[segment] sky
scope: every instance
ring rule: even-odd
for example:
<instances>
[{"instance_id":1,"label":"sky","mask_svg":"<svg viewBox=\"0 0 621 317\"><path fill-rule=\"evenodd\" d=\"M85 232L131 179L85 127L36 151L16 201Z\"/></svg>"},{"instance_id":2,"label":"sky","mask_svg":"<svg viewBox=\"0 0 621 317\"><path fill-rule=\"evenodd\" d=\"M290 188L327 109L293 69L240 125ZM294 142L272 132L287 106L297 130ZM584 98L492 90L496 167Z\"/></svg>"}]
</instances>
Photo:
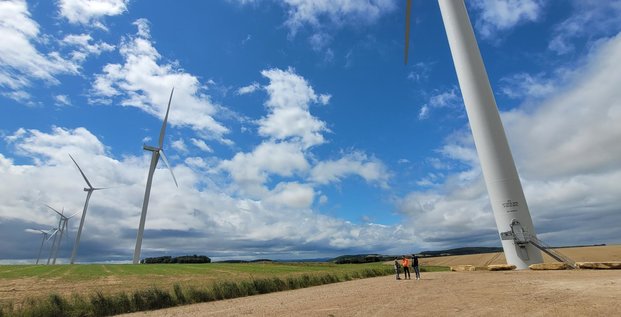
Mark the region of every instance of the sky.
<instances>
[{"instance_id":1,"label":"sky","mask_svg":"<svg viewBox=\"0 0 621 317\"><path fill-rule=\"evenodd\" d=\"M0 145L0 263L33 263L43 239L36 229L51 230L59 219L45 204L76 216L69 221L68 237L62 240L58 261L65 264L71 252L86 195L84 181L68 154L72 155L94 187L109 188L92 193L76 262L128 262L133 254L150 157L142 145L156 145L170 93L174 89L163 148L179 184L178 188L161 161L155 173L142 246L142 257L193 254L207 255L213 259L307 259L366 253L397 254L470 246L501 246L478 161L437 1L413 1L409 63L404 66L405 0L231 0L197 1L125 0L0 0ZM473 0L467 6L539 238L551 245L577 245L621 242L621 62L621 1ZM48 257L51 240L44 243L44 259Z\"/></svg>"}]
</instances>

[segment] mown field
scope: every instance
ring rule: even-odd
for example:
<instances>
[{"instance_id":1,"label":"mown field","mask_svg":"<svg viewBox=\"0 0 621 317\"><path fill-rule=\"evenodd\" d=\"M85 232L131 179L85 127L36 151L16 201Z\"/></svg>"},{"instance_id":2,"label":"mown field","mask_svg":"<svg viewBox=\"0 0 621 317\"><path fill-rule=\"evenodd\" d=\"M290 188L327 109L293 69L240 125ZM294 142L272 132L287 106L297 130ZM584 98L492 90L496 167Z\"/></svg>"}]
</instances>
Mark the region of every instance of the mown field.
<instances>
[{"instance_id":1,"label":"mown field","mask_svg":"<svg viewBox=\"0 0 621 317\"><path fill-rule=\"evenodd\" d=\"M64 307L85 306L78 309L93 309L87 307L103 302L112 305L122 306L124 311L158 308L150 306L149 301L163 302L167 306L228 298L292 289L362 278L392 274L392 267L378 263L362 264L298 263L211 263L209 264L171 264L129 265L109 264L40 266L30 265L14 265L0 266L0 315L19 315L22 311L26 315L37 315L32 307L47 306L41 309L49 312ZM93 315L107 315L104 311Z\"/></svg>"}]
</instances>

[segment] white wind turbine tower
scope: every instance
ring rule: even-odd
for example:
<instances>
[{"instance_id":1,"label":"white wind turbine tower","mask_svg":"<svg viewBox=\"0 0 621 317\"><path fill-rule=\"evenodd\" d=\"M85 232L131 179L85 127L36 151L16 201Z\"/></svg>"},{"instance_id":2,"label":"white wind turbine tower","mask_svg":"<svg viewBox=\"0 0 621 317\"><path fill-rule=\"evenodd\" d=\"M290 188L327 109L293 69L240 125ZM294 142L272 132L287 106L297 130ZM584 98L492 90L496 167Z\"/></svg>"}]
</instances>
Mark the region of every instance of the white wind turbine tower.
<instances>
[{"instance_id":1,"label":"white wind turbine tower","mask_svg":"<svg viewBox=\"0 0 621 317\"><path fill-rule=\"evenodd\" d=\"M80 223L76 237L70 260L70 264L74 264L77 253L79 246L82 231L85 219L90 198L94 190L100 190L106 188L97 188L93 187L78 164L73 157L69 154L70 157L75 164L87 184L88 188L85 187L84 190L87 194L82 214Z\"/></svg>"},{"instance_id":2,"label":"white wind turbine tower","mask_svg":"<svg viewBox=\"0 0 621 317\"><path fill-rule=\"evenodd\" d=\"M440 9L465 106L482 170L507 263L515 265L519 269L526 269L531 264L542 263L543 259L538 247L540 241L537 239L533 224L514 161L508 143L485 68L463 0L438 0ZM407 0L406 10L406 27L405 64L407 62L411 0Z\"/></svg>"},{"instance_id":3,"label":"white wind turbine tower","mask_svg":"<svg viewBox=\"0 0 621 317\"><path fill-rule=\"evenodd\" d=\"M54 229L52 229L47 231L39 229L26 229L27 232L34 233L41 233L42 235L42 240L38 254L38 256L35 264L38 265L40 260L40 258L42 251L43 246L46 240L50 240L48 239L51 238L50 233L56 230ZM49 238L47 237L50 236Z\"/></svg>"},{"instance_id":4,"label":"white wind turbine tower","mask_svg":"<svg viewBox=\"0 0 621 317\"><path fill-rule=\"evenodd\" d=\"M160 133L158 147L143 145L143 149L152 152L152 156L149 170L147 180L139 227L138 229L134 254L133 259L133 264L138 264L140 260L141 248L147 211L149 200L153 176L160 156L170 172L177 187L178 187L176 179L163 151L163 144L167 121L171 103L174 90L174 87L171 92L166 112Z\"/></svg>"},{"instance_id":5,"label":"white wind turbine tower","mask_svg":"<svg viewBox=\"0 0 621 317\"><path fill-rule=\"evenodd\" d=\"M54 231L50 237L54 235L54 240L52 246L50 254L50 258L48 258L47 264L49 264L52 257L53 256L52 264L54 265L56 262L58 252L65 230L68 230L68 220L78 214L78 211L72 215L68 217L64 215L64 209L60 212L48 205L45 205L49 208L55 212L59 215L59 223L58 228ZM59 237L58 235L59 232Z\"/></svg>"}]
</instances>

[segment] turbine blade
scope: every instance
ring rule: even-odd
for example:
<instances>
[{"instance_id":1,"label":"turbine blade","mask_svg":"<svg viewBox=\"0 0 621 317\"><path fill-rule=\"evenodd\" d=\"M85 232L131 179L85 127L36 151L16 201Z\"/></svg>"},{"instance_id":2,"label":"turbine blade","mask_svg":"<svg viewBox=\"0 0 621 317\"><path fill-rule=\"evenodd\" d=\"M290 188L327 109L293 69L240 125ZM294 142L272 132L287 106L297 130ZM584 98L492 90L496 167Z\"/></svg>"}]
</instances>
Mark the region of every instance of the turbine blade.
<instances>
[{"instance_id":1,"label":"turbine blade","mask_svg":"<svg viewBox=\"0 0 621 317\"><path fill-rule=\"evenodd\" d=\"M163 150L160 150L160 155L163 161L170 172L177 187L178 187L178 184L175 177L173 172L167 160L165 155L164 154Z\"/></svg>"},{"instance_id":2,"label":"turbine blade","mask_svg":"<svg viewBox=\"0 0 621 317\"><path fill-rule=\"evenodd\" d=\"M56 229L55 228L54 232L49 235L49 237L45 240L50 240L51 238L55 236L55 234L60 230Z\"/></svg>"},{"instance_id":3,"label":"turbine blade","mask_svg":"<svg viewBox=\"0 0 621 317\"><path fill-rule=\"evenodd\" d=\"M79 211L75 213L68 217L66 218L69 219L73 217L79 213L81 213Z\"/></svg>"},{"instance_id":4,"label":"turbine blade","mask_svg":"<svg viewBox=\"0 0 621 317\"><path fill-rule=\"evenodd\" d=\"M169 113L171 103L173 95L174 90L174 86L171 91L166 113L160 133L159 141L158 146L161 149L163 146L164 137L166 128L167 121Z\"/></svg>"},{"instance_id":5,"label":"turbine blade","mask_svg":"<svg viewBox=\"0 0 621 317\"><path fill-rule=\"evenodd\" d=\"M411 10L411 0L407 0L406 5L406 10L405 31L405 47L404 58L404 62L407 66L408 60L409 40L410 34L410 30Z\"/></svg>"},{"instance_id":6,"label":"turbine blade","mask_svg":"<svg viewBox=\"0 0 621 317\"><path fill-rule=\"evenodd\" d=\"M70 157L75 164L79 170L84 179L89 187L89 188L93 188L93 187L83 172L78 164L73 157L69 154Z\"/></svg>"},{"instance_id":7,"label":"turbine blade","mask_svg":"<svg viewBox=\"0 0 621 317\"><path fill-rule=\"evenodd\" d=\"M60 212L50 206L46 204L47 207L51 209L62 217L64 217L64 215Z\"/></svg>"}]
</instances>

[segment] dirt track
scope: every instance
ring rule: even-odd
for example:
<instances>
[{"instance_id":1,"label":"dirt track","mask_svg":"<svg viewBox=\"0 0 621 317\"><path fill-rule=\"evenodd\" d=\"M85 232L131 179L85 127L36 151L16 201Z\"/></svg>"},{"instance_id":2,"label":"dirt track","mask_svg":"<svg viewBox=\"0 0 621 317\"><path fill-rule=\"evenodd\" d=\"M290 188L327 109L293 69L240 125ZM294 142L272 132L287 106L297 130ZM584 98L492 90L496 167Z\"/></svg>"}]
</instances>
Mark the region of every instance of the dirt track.
<instances>
[{"instance_id":1,"label":"dirt track","mask_svg":"<svg viewBox=\"0 0 621 317\"><path fill-rule=\"evenodd\" d=\"M131 314L125 316L340 316L392 316L406 314L416 316L507 316L511 315L536 316L617 316L621 310L621 270L604 271L586 270L564 271L535 271L526 270L502 272L447 272L423 273L421 280L395 280L394 276L365 279L297 290L186 306L156 311Z\"/></svg>"}]
</instances>

